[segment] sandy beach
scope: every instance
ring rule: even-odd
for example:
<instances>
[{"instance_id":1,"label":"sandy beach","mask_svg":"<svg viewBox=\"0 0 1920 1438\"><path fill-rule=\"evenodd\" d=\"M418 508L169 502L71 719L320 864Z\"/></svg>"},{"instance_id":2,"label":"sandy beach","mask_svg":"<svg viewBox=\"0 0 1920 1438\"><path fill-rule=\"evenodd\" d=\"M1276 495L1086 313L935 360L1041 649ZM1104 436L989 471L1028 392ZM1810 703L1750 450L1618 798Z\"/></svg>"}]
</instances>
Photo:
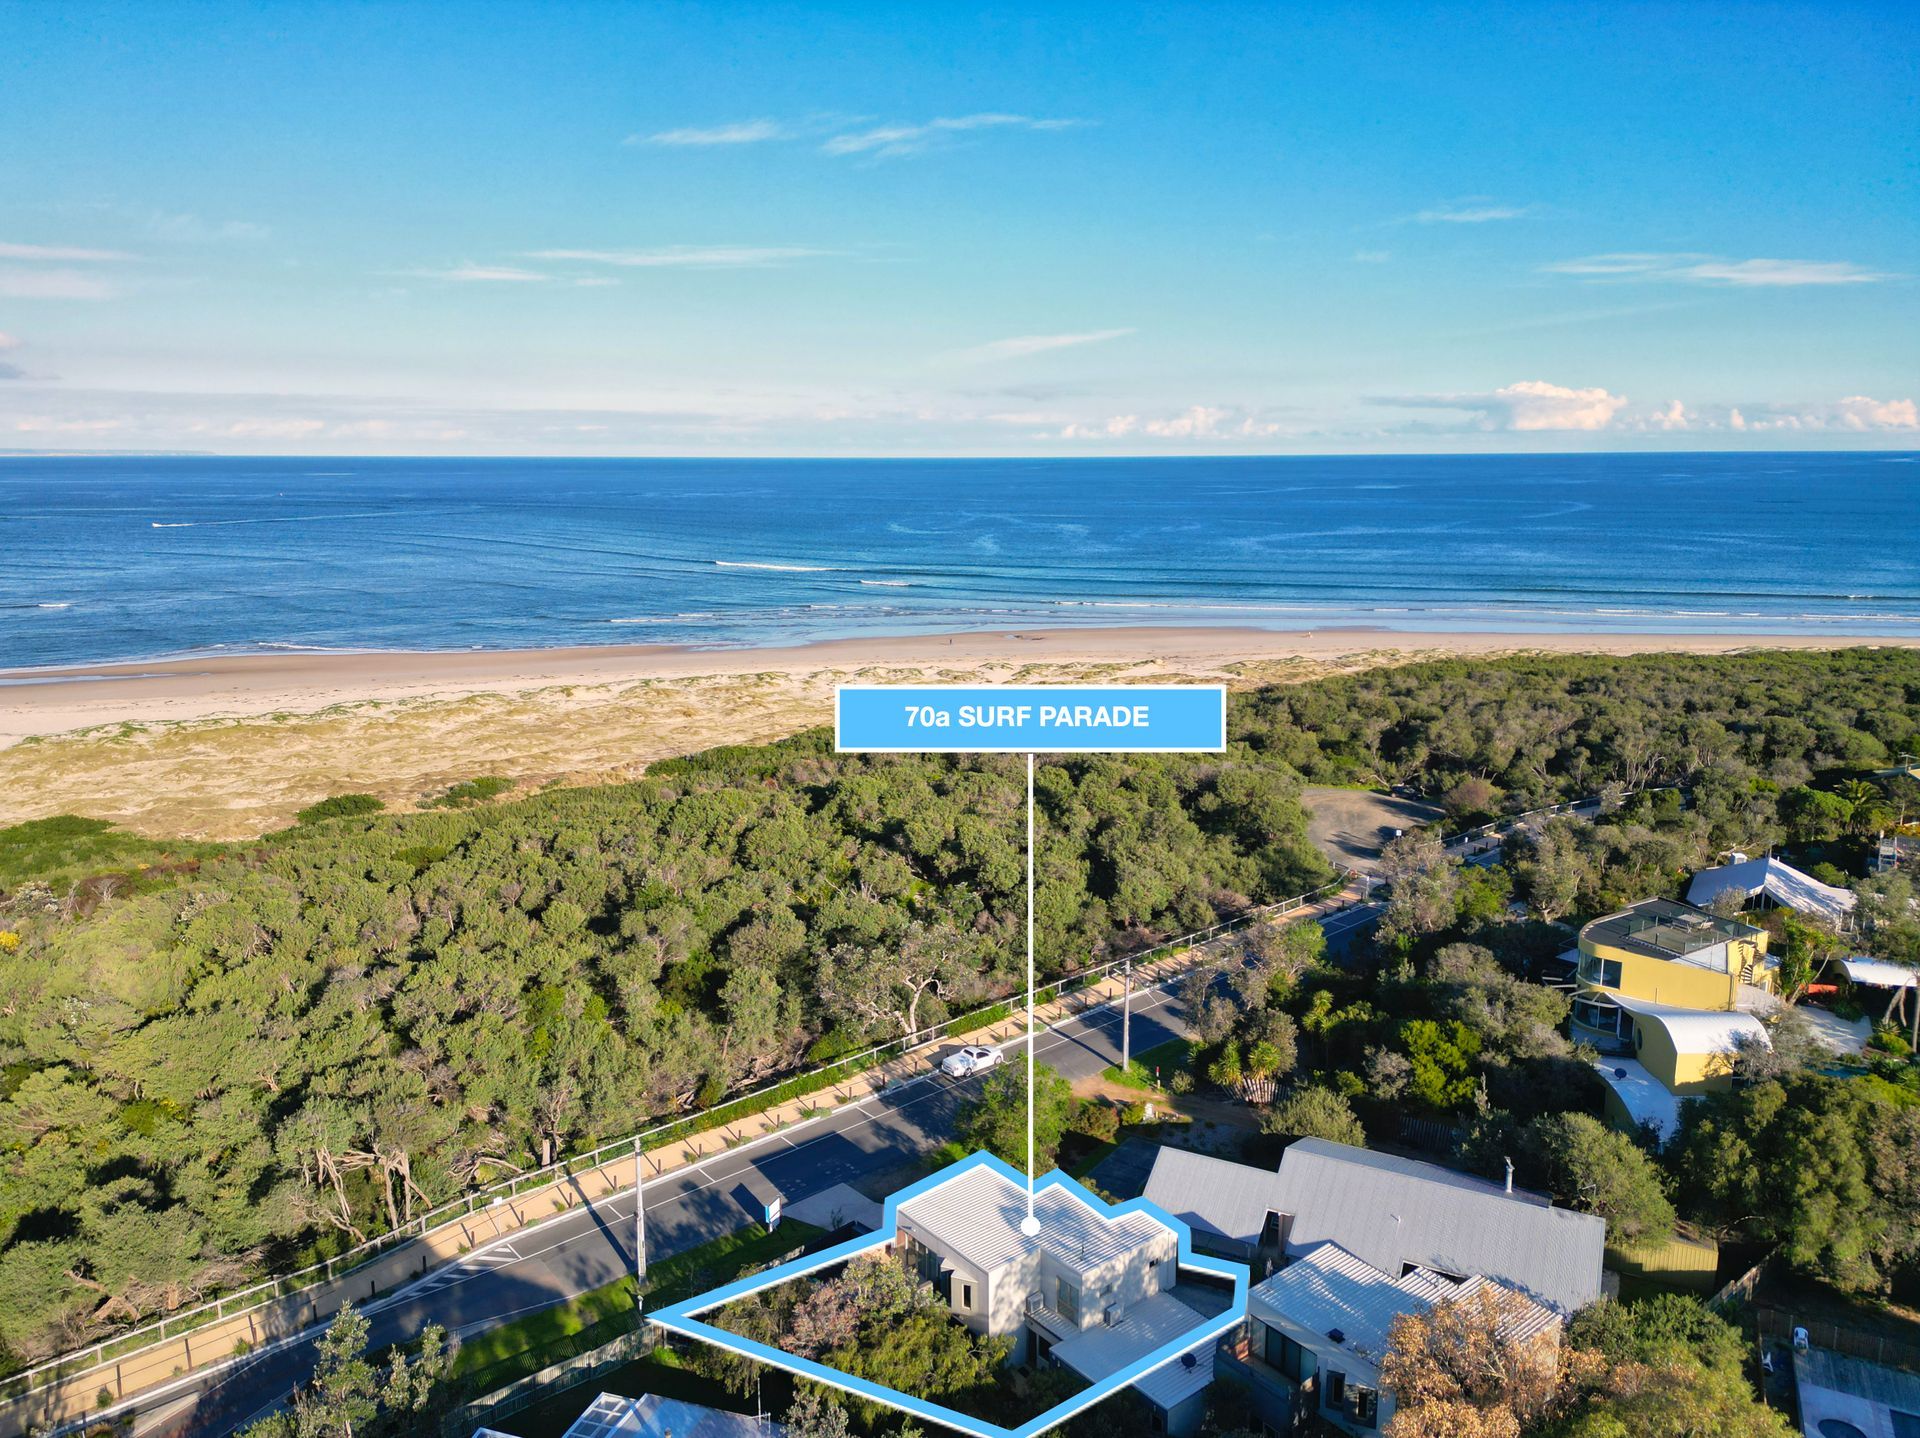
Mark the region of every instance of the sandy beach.
<instances>
[{"instance_id":1,"label":"sandy beach","mask_svg":"<svg viewBox=\"0 0 1920 1438\"><path fill-rule=\"evenodd\" d=\"M412 807L460 780L495 774L526 788L632 779L654 760L719 744L770 740L831 719L833 686L847 682L1041 682L1194 679L1249 686L1442 656L1532 652L1617 654L1920 645L1920 641L1855 636L1432 634L1355 628L1288 633L1246 629L1113 628L997 631L839 641L786 649L701 650L656 646L447 653L280 653L0 672L0 824L64 812L107 818L146 834L203 838L247 838L287 824L298 809L337 792L371 792L396 808Z\"/></svg>"}]
</instances>

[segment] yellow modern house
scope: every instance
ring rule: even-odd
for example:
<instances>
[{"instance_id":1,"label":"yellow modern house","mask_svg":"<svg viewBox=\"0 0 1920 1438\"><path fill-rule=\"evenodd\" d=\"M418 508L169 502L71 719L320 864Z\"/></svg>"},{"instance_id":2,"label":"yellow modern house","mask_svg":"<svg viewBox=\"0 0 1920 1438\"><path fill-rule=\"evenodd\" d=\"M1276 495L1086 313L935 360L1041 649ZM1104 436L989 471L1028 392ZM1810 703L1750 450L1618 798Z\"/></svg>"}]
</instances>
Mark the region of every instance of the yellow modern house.
<instances>
[{"instance_id":1,"label":"yellow modern house","mask_svg":"<svg viewBox=\"0 0 1920 1438\"><path fill-rule=\"evenodd\" d=\"M1730 1086L1735 1060L1744 1046L1767 1043L1766 1029L1753 1014L1776 1006L1777 961L1767 957L1765 931L1670 899L1652 899L1587 924L1578 937L1577 989L1572 1006L1571 1036L1598 1048L1604 1056L1596 1065L1609 1086L1608 1114L1624 1126L1651 1125L1665 1138L1674 1131L1683 1099Z\"/></svg>"}]
</instances>

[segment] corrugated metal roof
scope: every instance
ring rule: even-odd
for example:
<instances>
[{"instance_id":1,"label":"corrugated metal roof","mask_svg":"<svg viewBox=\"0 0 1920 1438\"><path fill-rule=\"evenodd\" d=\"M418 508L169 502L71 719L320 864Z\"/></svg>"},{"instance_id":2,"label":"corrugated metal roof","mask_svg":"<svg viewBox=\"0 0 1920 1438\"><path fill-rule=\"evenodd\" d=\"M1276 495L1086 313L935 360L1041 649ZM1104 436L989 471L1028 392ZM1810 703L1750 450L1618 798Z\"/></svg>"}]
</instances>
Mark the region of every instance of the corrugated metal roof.
<instances>
[{"instance_id":1,"label":"corrugated metal roof","mask_svg":"<svg viewBox=\"0 0 1920 1438\"><path fill-rule=\"evenodd\" d=\"M1445 1301L1472 1301L1484 1293L1493 1295L1501 1305L1497 1332L1508 1341L1523 1342L1558 1328L1563 1319L1548 1308L1482 1276L1477 1275L1457 1285Z\"/></svg>"},{"instance_id":2,"label":"corrugated metal roof","mask_svg":"<svg viewBox=\"0 0 1920 1438\"><path fill-rule=\"evenodd\" d=\"M1218 1347L1217 1340L1209 1340L1188 1355L1184 1355L1144 1376L1133 1385L1136 1391L1167 1412L1207 1388L1214 1378L1214 1357ZM1195 1360L1190 1367L1184 1361L1189 1355Z\"/></svg>"},{"instance_id":3,"label":"corrugated metal roof","mask_svg":"<svg viewBox=\"0 0 1920 1438\"><path fill-rule=\"evenodd\" d=\"M1609 997L1622 1008L1663 1028L1672 1040L1678 1053L1686 1055L1728 1055L1738 1053L1742 1041L1768 1046L1770 1042L1764 1025L1751 1014L1734 1010L1706 1010L1687 1008L1610 992Z\"/></svg>"},{"instance_id":4,"label":"corrugated metal roof","mask_svg":"<svg viewBox=\"0 0 1920 1438\"><path fill-rule=\"evenodd\" d=\"M1601 1218L1549 1206L1535 1196L1505 1193L1501 1186L1436 1165L1316 1139L1302 1139L1287 1147L1279 1169L1278 1210L1293 1214L1287 1252L1298 1255L1326 1242L1336 1243L1374 1268L1398 1275L1408 1264L1463 1276L1485 1275L1565 1315L1599 1298L1606 1226Z\"/></svg>"},{"instance_id":5,"label":"corrugated metal roof","mask_svg":"<svg viewBox=\"0 0 1920 1438\"><path fill-rule=\"evenodd\" d=\"M1888 961L1862 956L1857 956L1840 961L1844 970L1852 981L1878 987L1903 988L1914 985L1916 981L1916 970Z\"/></svg>"},{"instance_id":6,"label":"corrugated metal roof","mask_svg":"<svg viewBox=\"0 0 1920 1438\"><path fill-rule=\"evenodd\" d=\"M1855 906L1855 895L1848 890L1824 883L1772 856L1764 856L1701 871L1691 882L1687 896L1689 904L1707 906L1724 893L1734 892L1750 899L1763 893L1779 905L1839 922L1849 917Z\"/></svg>"},{"instance_id":7,"label":"corrugated metal roof","mask_svg":"<svg viewBox=\"0 0 1920 1438\"><path fill-rule=\"evenodd\" d=\"M1141 1211L1109 1218L1058 1185L1038 1190L1034 1212L1041 1222L1041 1233L1029 1239L1018 1229L1027 1212L1026 1189L985 1166L973 1169L898 1207L899 1220L920 1230L936 1250L964 1260L986 1273L1037 1250L1044 1250L1069 1267L1082 1269L1115 1259L1172 1236L1172 1229Z\"/></svg>"},{"instance_id":8,"label":"corrugated metal roof","mask_svg":"<svg viewBox=\"0 0 1920 1438\"><path fill-rule=\"evenodd\" d=\"M1188 1150L1161 1147L1145 1187L1145 1197L1161 1209L1195 1229L1250 1245L1257 1243L1269 1212L1284 1212L1279 1174Z\"/></svg>"},{"instance_id":9,"label":"corrugated metal roof","mask_svg":"<svg viewBox=\"0 0 1920 1438\"><path fill-rule=\"evenodd\" d=\"M1338 1347L1377 1367L1386 1354L1393 1321L1402 1315L1424 1313L1439 1303L1496 1295L1502 1305L1498 1330L1502 1337L1519 1342L1556 1329L1562 1320L1555 1312L1509 1288L1477 1275L1460 1284L1418 1269L1395 1279L1337 1245L1325 1242L1252 1290L1249 1301L1255 1317L1279 1317L1330 1341L1334 1332L1341 1334Z\"/></svg>"},{"instance_id":10,"label":"corrugated metal roof","mask_svg":"<svg viewBox=\"0 0 1920 1438\"><path fill-rule=\"evenodd\" d=\"M1340 1333L1339 1346L1377 1367L1386 1352L1392 1321L1403 1314L1425 1312L1442 1294L1427 1275L1411 1274L1402 1279L1390 1279L1385 1273L1335 1244L1325 1242L1251 1290L1250 1307L1256 1317L1283 1318L1330 1341L1332 1333Z\"/></svg>"},{"instance_id":11,"label":"corrugated metal roof","mask_svg":"<svg viewBox=\"0 0 1920 1438\"><path fill-rule=\"evenodd\" d=\"M1120 1322L1110 1326L1099 1322L1054 1345L1051 1356L1094 1383L1197 1330L1205 1321L1200 1314L1166 1293L1127 1307Z\"/></svg>"},{"instance_id":12,"label":"corrugated metal roof","mask_svg":"<svg viewBox=\"0 0 1920 1438\"><path fill-rule=\"evenodd\" d=\"M1793 1351L1795 1376L1798 1383L1856 1397L1878 1406L1920 1413L1920 1376L1822 1348L1807 1348Z\"/></svg>"}]
</instances>

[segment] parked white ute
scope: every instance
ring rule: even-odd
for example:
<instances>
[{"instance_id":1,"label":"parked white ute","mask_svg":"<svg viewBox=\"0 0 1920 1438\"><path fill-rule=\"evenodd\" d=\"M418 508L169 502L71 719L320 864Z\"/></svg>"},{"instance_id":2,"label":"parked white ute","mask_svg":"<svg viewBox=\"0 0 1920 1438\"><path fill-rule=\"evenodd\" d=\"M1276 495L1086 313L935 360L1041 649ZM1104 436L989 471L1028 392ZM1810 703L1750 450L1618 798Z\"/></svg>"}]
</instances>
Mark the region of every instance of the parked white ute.
<instances>
[{"instance_id":1,"label":"parked white ute","mask_svg":"<svg viewBox=\"0 0 1920 1438\"><path fill-rule=\"evenodd\" d=\"M946 1058L941 1065L941 1071L950 1078L963 1079L989 1070L1001 1063L1003 1056L1001 1051L995 1048L980 1046L966 1046Z\"/></svg>"}]
</instances>

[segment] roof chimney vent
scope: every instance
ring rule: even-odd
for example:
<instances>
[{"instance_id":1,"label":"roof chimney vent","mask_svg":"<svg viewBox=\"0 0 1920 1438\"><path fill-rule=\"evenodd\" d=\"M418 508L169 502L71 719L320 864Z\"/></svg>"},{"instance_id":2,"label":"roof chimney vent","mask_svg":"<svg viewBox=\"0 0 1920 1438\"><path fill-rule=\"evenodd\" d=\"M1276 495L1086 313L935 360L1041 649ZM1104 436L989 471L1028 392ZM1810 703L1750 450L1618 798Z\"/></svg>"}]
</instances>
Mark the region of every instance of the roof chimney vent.
<instances>
[{"instance_id":1,"label":"roof chimney vent","mask_svg":"<svg viewBox=\"0 0 1920 1438\"><path fill-rule=\"evenodd\" d=\"M1343 1330L1339 1328L1334 1328L1328 1331L1327 1336L1331 1342L1337 1345L1344 1343L1345 1337Z\"/></svg>"}]
</instances>

